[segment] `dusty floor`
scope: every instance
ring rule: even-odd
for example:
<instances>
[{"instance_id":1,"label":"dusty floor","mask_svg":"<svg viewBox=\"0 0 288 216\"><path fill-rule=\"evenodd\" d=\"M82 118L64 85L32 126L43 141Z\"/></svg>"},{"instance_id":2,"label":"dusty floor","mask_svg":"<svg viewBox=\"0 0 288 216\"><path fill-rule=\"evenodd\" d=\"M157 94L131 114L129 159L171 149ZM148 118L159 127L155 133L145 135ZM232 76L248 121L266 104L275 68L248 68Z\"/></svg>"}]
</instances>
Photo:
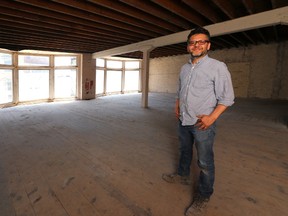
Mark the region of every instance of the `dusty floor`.
<instances>
[{"instance_id":1,"label":"dusty floor","mask_svg":"<svg viewBox=\"0 0 288 216\"><path fill-rule=\"evenodd\" d=\"M20 106L0 110L0 216L7 216L145 216L181 216L191 200L192 186L169 184L161 180L162 173L174 172L177 165L178 153L177 122L173 114L174 94L150 94L149 109L141 109L141 94L126 95L103 97L95 100ZM213 216L271 216L288 215L288 101L273 102L265 100L245 100L237 99L235 105L226 112L218 122L217 135L215 146L216 173L215 192L209 204L206 215ZM194 159L193 168L193 177L198 174Z\"/></svg>"}]
</instances>

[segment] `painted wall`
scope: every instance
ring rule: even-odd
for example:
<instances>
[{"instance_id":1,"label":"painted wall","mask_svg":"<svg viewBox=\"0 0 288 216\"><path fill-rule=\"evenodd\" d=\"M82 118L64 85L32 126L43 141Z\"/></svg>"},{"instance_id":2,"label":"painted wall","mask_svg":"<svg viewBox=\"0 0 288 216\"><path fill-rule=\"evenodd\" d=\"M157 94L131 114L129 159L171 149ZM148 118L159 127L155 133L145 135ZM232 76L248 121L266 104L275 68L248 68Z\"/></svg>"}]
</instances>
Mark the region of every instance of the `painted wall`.
<instances>
[{"instance_id":1,"label":"painted wall","mask_svg":"<svg viewBox=\"0 0 288 216\"><path fill-rule=\"evenodd\" d=\"M229 49L208 52L210 56L226 63L231 74L236 97L251 98L282 99L288 100L288 42L285 42L277 44L259 45L255 46ZM177 88L178 76L181 66L187 62L189 58L189 54L169 57L150 59L150 68L149 92L162 92L175 93Z\"/></svg>"},{"instance_id":2,"label":"painted wall","mask_svg":"<svg viewBox=\"0 0 288 216\"><path fill-rule=\"evenodd\" d=\"M92 58L92 54L82 54L80 59L80 63L81 71L80 75L78 78L78 87L79 91L78 96L79 94L79 99L87 100L90 99L94 99L95 97L95 79L96 63L96 59L94 59Z\"/></svg>"}]
</instances>

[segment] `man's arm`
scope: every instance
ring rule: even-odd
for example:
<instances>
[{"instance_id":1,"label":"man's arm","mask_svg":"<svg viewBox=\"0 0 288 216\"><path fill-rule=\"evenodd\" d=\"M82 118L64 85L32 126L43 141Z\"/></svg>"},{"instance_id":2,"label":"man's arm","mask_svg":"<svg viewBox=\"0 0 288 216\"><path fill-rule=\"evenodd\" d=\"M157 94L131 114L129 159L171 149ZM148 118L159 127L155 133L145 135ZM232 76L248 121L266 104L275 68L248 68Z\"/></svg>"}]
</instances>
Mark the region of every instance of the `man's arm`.
<instances>
[{"instance_id":1,"label":"man's arm","mask_svg":"<svg viewBox=\"0 0 288 216\"><path fill-rule=\"evenodd\" d=\"M206 129L214 123L227 108L227 106L220 104L218 104L214 110L210 115L202 115L196 116L199 118L196 125L200 127L198 128L204 130Z\"/></svg>"},{"instance_id":2,"label":"man's arm","mask_svg":"<svg viewBox=\"0 0 288 216\"><path fill-rule=\"evenodd\" d=\"M177 97L175 105L175 112L176 118L179 118L180 116L180 109L179 104L179 100Z\"/></svg>"}]
</instances>

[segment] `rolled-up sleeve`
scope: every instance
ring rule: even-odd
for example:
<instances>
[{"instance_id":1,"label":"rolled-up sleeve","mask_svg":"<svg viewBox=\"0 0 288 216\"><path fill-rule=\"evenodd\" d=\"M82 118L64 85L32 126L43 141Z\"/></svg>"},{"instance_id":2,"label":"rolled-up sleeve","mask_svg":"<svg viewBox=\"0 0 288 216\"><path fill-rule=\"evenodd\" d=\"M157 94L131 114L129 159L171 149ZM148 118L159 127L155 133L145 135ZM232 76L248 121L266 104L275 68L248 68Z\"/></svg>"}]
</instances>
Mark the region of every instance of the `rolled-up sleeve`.
<instances>
[{"instance_id":1,"label":"rolled-up sleeve","mask_svg":"<svg viewBox=\"0 0 288 216\"><path fill-rule=\"evenodd\" d=\"M234 102L235 97L233 88L231 76L225 63L221 62L218 66L217 71L217 76L215 82L215 93L218 104L221 104L225 106L231 106Z\"/></svg>"}]
</instances>

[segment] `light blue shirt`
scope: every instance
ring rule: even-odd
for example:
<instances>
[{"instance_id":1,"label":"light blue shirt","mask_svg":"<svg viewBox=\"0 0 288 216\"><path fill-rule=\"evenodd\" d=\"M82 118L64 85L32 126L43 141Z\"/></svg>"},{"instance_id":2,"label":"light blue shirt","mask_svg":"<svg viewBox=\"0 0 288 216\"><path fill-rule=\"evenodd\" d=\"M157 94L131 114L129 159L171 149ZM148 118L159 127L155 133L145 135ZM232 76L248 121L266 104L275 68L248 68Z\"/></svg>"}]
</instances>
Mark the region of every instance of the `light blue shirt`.
<instances>
[{"instance_id":1,"label":"light blue shirt","mask_svg":"<svg viewBox=\"0 0 288 216\"><path fill-rule=\"evenodd\" d=\"M234 93L230 74L225 63L221 62L206 55L200 61L195 64L192 64L191 60L186 64L182 66L181 71L179 77L179 85L177 93L177 98L179 99L180 113L180 119L183 126L188 125L193 125L198 121L197 115L207 115L211 114L217 105L221 104L225 106L231 106L234 102Z\"/></svg>"}]
</instances>

